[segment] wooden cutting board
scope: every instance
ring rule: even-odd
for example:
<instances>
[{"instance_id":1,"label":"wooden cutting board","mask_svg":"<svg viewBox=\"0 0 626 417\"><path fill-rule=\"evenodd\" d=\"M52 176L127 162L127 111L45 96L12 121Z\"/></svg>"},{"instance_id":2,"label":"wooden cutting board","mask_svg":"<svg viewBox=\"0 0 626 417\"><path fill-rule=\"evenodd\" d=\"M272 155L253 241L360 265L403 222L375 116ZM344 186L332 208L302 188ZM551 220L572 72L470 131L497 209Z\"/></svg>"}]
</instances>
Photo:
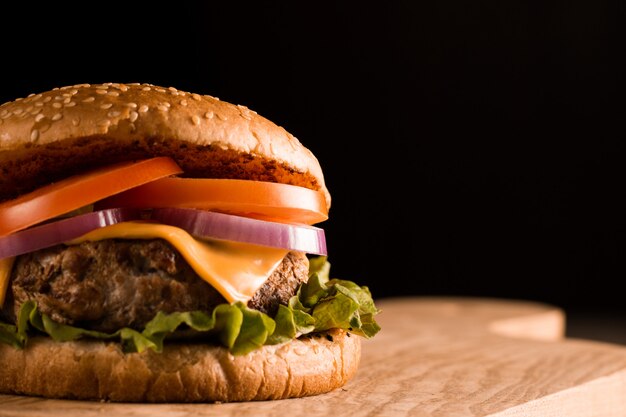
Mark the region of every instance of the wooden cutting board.
<instances>
[{"instance_id":1,"label":"wooden cutting board","mask_svg":"<svg viewBox=\"0 0 626 417\"><path fill-rule=\"evenodd\" d=\"M564 339L564 316L560 310L540 304L487 299L423 298L384 299L378 303L382 310L379 321L383 329L375 338L364 343L361 366L357 375L345 388L321 396L278 401L220 404L123 404L51 400L14 396L0 396L0 416L58 417L76 415L87 417L115 415L122 416L299 416L498 416L626 416L626 347L580 340Z\"/></svg>"}]
</instances>

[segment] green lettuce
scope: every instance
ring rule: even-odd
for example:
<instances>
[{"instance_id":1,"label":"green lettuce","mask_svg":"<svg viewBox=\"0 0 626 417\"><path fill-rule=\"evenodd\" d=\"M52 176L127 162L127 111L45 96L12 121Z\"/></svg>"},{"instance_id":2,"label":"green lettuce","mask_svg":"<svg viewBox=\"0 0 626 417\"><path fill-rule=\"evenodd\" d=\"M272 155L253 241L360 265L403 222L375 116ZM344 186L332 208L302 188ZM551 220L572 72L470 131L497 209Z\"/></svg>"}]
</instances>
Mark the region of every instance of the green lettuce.
<instances>
[{"instance_id":1,"label":"green lettuce","mask_svg":"<svg viewBox=\"0 0 626 417\"><path fill-rule=\"evenodd\" d=\"M380 329L374 318L378 311L367 287L362 287L350 281L329 278L330 265L324 256L310 259L309 281L299 288L297 294L290 299L287 306L281 305L273 318L259 311L248 308L244 303L220 304L209 314L199 311L167 313L159 312L145 327L141 332L126 327L113 333L98 332L58 323L39 311L34 300L22 304L15 325L0 322L0 342L22 349L27 343L29 334L36 332L44 333L60 342L86 338L119 341L126 352L142 352L148 348L161 353L165 339L183 326L227 348L235 355L245 354L262 346L282 343L312 332L324 331L334 328L344 329L367 338L373 337Z\"/></svg>"}]
</instances>

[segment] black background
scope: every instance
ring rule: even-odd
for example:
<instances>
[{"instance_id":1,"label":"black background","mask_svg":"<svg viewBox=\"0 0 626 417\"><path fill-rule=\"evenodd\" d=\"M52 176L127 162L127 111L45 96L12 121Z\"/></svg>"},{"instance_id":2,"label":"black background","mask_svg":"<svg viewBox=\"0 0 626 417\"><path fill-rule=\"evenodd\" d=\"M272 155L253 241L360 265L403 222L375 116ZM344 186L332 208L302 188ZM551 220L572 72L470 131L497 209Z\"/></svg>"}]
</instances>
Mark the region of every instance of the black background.
<instances>
[{"instance_id":1,"label":"black background","mask_svg":"<svg viewBox=\"0 0 626 417\"><path fill-rule=\"evenodd\" d=\"M235 104L244 104L289 130L318 156L333 198L330 220L325 223L334 276L366 283L378 298L402 295L467 295L530 299L553 303L571 311L626 311L625 295L620 286L626 276L625 119L623 27L626 7L622 1L406 1L366 5L362 2L309 2L305 5L190 2L137 4L108 2L94 8L23 5L2 13L0 102L69 84L107 82L147 82L220 97Z\"/></svg>"}]
</instances>

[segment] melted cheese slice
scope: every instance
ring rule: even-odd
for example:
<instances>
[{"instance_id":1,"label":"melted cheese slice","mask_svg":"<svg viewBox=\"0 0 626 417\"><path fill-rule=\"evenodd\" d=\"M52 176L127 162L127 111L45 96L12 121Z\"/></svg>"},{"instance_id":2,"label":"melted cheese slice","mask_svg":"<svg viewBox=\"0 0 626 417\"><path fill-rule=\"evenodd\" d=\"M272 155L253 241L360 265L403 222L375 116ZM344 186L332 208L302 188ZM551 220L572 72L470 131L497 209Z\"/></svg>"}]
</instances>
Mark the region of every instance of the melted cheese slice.
<instances>
[{"instance_id":1,"label":"melted cheese slice","mask_svg":"<svg viewBox=\"0 0 626 417\"><path fill-rule=\"evenodd\" d=\"M0 307L2 307L4 302L5 296L7 289L13 264L15 258L6 258L0 260Z\"/></svg>"},{"instance_id":2,"label":"melted cheese slice","mask_svg":"<svg viewBox=\"0 0 626 417\"><path fill-rule=\"evenodd\" d=\"M174 246L199 276L215 288L229 302L241 301L247 303L282 261L288 252L287 250L230 241L199 241L182 229L167 225L137 222L124 222L95 230L66 244L71 245L77 244L87 241L95 241L109 239L164 239ZM0 304L1 306L9 278L12 264L12 260L0 260Z\"/></svg>"}]
</instances>

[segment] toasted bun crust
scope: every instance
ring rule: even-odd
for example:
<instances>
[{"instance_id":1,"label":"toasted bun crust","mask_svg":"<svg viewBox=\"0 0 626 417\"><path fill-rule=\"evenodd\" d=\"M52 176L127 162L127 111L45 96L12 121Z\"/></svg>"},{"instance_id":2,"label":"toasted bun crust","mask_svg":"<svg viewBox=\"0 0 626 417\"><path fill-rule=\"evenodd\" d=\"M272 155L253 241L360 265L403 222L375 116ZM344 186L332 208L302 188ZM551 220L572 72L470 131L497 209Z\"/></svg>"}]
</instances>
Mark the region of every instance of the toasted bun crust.
<instances>
[{"instance_id":1,"label":"toasted bun crust","mask_svg":"<svg viewBox=\"0 0 626 417\"><path fill-rule=\"evenodd\" d=\"M307 396L328 392L345 384L356 372L360 356L360 338L340 330L334 330L320 337L303 338L281 345L264 347L244 356L233 356L224 349L200 344L166 344L163 354L148 350L141 353L123 354L118 344L95 341L80 341L60 343L42 337L30 339L27 349L19 350L0 343L0 393L25 394L45 397L128 402L215 402L265 400Z\"/></svg>"},{"instance_id":2,"label":"toasted bun crust","mask_svg":"<svg viewBox=\"0 0 626 417\"><path fill-rule=\"evenodd\" d=\"M224 102L214 97L150 85L108 83L99 85L80 85L64 87L3 104L0 109L0 201L9 199L47 183L93 167L121 161L157 156L169 156L175 159L189 177L235 178L271 181L302 186L323 192L330 207L330 196L326 188L321 168L315 156L287 131L245 107Z\"/></svg>"}]
</instances>

